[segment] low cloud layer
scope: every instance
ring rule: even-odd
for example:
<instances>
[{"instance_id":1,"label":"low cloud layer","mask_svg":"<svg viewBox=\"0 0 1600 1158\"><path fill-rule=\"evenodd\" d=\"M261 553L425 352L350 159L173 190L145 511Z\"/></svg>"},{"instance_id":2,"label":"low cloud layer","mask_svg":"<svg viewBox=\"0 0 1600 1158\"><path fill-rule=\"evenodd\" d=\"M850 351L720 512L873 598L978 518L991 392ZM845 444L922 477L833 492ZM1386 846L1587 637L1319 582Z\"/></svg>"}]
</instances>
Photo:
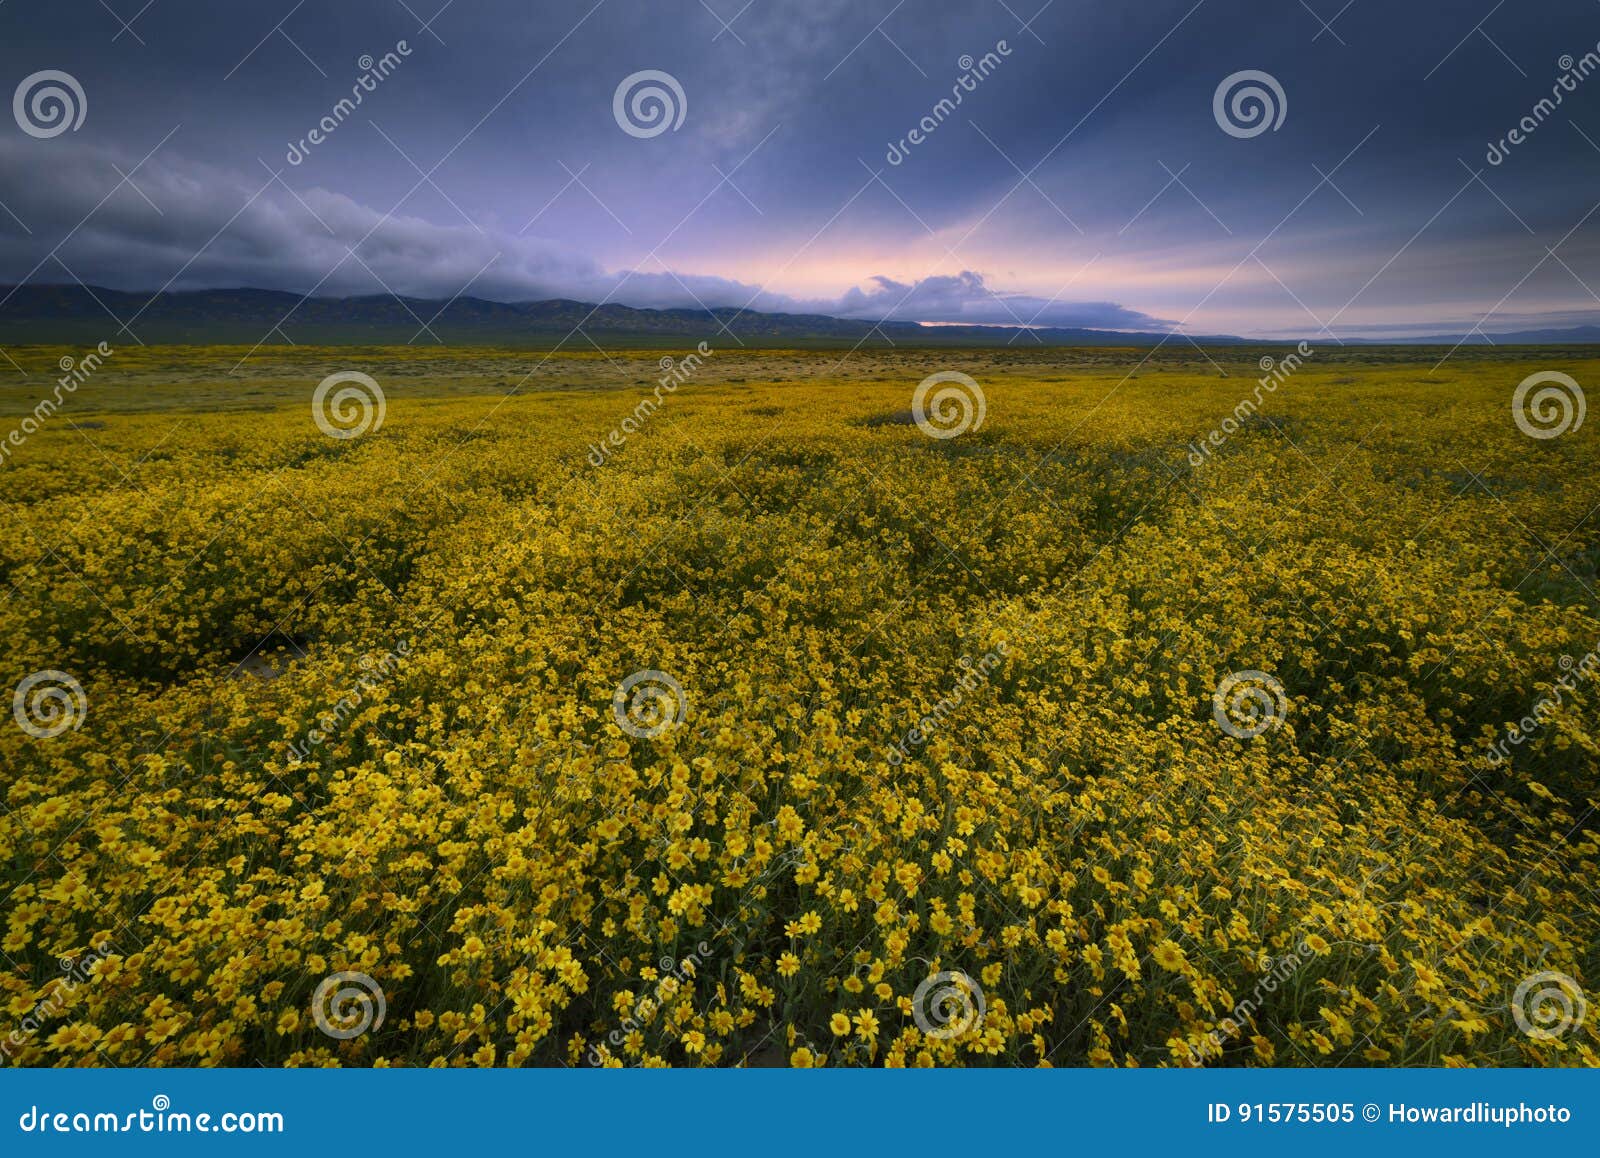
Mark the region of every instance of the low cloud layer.
<instances>
[{"instance_id":1,"label":"low cloud layer","mask_svg":"<svg viewBox=\"0 0 1600 1158\"><path fill-rule=\"evenodd\" d=\"M187 159L170 145L145 161L105 148L55 141L47 144L0 142L0 219L0 282L82 282L135 291L254 287L333 296L386 293L442 299L461 294L505 301L563 298L655 308L736 306L766 311L828 314L862 319L1154 329L1166 324L1111 302L1055 302L994 290L978 272L929 278L910 285L879 275L835 298L797 298L734 280L668 269L608 270L581 252L538 237L466 224L441 224L316 187L295 188L293 170L242 173Z\"/></svg>"},{"instance_id":2,"label":"low cloud layer","mask_svg":"<svg viewBox=\"0 0 1600 1158\"><path fill-rule=\"evenodd\" d=\"M861 318L951 322L1002 325L1027 325L1123 329L1166 330L1171 324L1112 302L1053 301L1023 294L1001 292L989 287L981 274L963 270L959 275L928 277L910 285L882 276L873 276L870 289L851 288L832 308L842 316Z\"/></svg>"}]
</instances>

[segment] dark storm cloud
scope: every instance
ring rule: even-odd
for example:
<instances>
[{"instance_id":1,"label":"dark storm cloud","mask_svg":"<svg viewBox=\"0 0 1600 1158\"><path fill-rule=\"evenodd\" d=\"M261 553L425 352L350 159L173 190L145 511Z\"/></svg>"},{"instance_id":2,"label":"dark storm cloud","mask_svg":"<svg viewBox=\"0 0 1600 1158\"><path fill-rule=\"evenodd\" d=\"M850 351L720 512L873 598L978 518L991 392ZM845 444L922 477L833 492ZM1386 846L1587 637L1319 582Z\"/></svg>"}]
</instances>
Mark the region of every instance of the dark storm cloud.
<instances>
[{"instance_id":1,"label":"dark storm cloud","mask_svg":"<svg viewBox=\"0 0 1600 1158\"><path fill-rule=\"evenodd\" d=\"M741 0L588 0L570 3L356 0L334 6L280 0L225 9L188 0L110 1L133 26L126 30L98 1L0 5L0 90L46 68L70 72L89 99L83 129L41 141L0 119L0 280L87 281L144 289L247 284L304 291L571 297L643 305L731 305L929 320L1273 333L1426 331L1447 320L1509 330L1541 317L1583 320L1599 304L1591 212L1600 188L1600 75L1561 86L1600 39L1600 5L1552 0L1531 11L1449 0L1299 4L1211 0L1140 3L834 0ZM1213 118L1213 93L1222 77L1248 68L1272 73L1287 96L1283 127L1246 140L1225 134ZM624 133L613 118L613 93L622 77L648 68L671 73L686 96L682 128L646 139ZM368 59L396 62L375 84Z\"/></svg>"},{"instance_id":2,"label":"dark storm cloud","mask_svg":"<svg viewBox=\"0 0 1600 1158\"><path fill-rule=\"evenodd\" d=\"M972 271L906 285L878 276L869 292L854 289L835 299L797 298L719 277L647 270L612 272L559 243L465 224L439 224L404 214L382 214L343 195L314 187L298 192L263 169L254 184L208 165L153 158L110 196L98 195L100 173L131 171L140 159L70 142L46 146L0 143L0 172L32 174L3 197L12 212L43 236L63 236L88 217L73 239L70 256L36 257L38 246L27 236L0 236L0 263L32 281L72 279L124 288L217 288L244 285L331 295L388 292L411 296L448 297L463 291L507 301L562 297L660 307L699 304L887 319L1159 329L1161 322L1110 303L1062 303L991 291Z\"/></svg>"}]
</instances>

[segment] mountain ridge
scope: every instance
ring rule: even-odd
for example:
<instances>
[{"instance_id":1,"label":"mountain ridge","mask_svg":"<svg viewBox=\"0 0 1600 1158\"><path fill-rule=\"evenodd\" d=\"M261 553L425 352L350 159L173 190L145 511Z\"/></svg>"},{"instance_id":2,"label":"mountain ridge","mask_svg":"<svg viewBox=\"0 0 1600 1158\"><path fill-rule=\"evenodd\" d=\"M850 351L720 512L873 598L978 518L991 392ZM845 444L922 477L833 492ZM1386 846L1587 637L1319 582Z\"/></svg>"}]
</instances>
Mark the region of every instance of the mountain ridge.
<instances>
[{"instance_id":1,"label":"mountain ridge","mask_svg":"<svg viewBox=\"0 0 1600 1158\"><path fill-rule=\"evenodd\" d=\"M717 344L731 333L746 344L858 342L865 345L1003 345L1021 342L1055 345L1154 345L1174 335L1160 332L1058 327L1006 327L850 319L821 314L759 312L735 308L645 308L561 298L504 302L466 296L445 300L382 294L341 297L314 297L249 287L139 293L90 285L0 285L0 334L14 343L42 340L26 334L71 331L81 340L96 340L120 332L123 321L142 341L159 343L220 341L222 335L251 344L273 334L279 340L333 344L440 340L448 344L500 344L507 341L554 342L574 334L581 324L584 333L629 343L673 338ZM1195 339L1210 344L1243 344L1246 339L1220 334Z\"/></svg>"},{"instance_id":2,"label":"mountain ridge","mask_svg":"<svg viewBox=\"0 0 1600 1158\"><path fill-rule=\"evenodd\" d=\"M1160 331L1122 331L1083 327L1010 326L862 320L819 314L750 311L738 308L636 307L563 298L503 301L467 296L441 299L385 294L314 296L252 287L144 292L71 284L0 284L0 340L15 345L115 341L124 321L141 341L154 344L383 344L439 341L449 345L541 345L557 343L578 332L622 346L651 346L672 339L719 344L718 340L758 346L858 344L884 347L946 345L1152 346L1183 337L1202 345L1283 345L1296 339L1257 339L1226 335L1185 335ZM1403 338L1344 337L1345 345L1600 345L1600 324L1531 329L1491 335L1474 331Z\"/></svg>"}]
</instances>

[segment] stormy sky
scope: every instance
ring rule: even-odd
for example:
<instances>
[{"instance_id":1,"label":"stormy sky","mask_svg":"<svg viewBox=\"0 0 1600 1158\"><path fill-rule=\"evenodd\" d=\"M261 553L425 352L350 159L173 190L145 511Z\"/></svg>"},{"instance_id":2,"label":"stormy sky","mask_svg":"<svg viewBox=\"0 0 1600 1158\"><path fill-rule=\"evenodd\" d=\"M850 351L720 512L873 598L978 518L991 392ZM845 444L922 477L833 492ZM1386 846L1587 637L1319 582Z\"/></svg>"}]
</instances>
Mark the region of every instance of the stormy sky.
<instances>
[{"instance_id":1,"label":"stormy sky","mask_svg":"<svg viewBox=\"0 0 1600 1158\"><path fill-rule=\"evenodd\" d=\"M0 125L0 282L83 283L135 290L254 286L326 295L371 293L746 307L936 322L1033 323L1269 336L1401 336L1481 326L1486 333L1600 321L1600 3L1595 0L1138 0L256 0L0 0L0 89L15 97Z\"/></svg>"}]
</instances>

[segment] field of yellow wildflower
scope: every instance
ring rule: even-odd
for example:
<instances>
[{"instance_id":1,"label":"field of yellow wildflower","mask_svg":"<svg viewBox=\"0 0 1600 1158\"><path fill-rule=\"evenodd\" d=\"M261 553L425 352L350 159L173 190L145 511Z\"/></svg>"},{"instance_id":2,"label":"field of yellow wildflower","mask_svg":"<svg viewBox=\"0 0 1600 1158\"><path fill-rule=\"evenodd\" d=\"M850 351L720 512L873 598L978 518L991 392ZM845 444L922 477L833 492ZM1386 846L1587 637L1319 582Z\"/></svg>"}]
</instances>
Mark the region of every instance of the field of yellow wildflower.
<instances>
[{"instance_id":1,"label":"field of yellow wildflower","mask_svg":"<svg viewBox=\"0 0 1600 1158\"><path fill-rule=\"evenodd\" d=\"M79 349L13 349L24 370L0 390L0 652L13 715L0 730L0 1044L18 1065L805 1066L1600 1065L1600 898L1600 669L1600 421L1533 438L1513 420L1512 391L1540 370L1600 383L1600 361L1557 351L1318 351L1261 396L1259 351L1028 350L527 352L351 349L116 349L84 370ZM957 437L930 437L913 402L919 382L944 370L970 376L983 403ZM34 418L70 358L84 372L56 410Z\"/></svg>"}]
</instances>

